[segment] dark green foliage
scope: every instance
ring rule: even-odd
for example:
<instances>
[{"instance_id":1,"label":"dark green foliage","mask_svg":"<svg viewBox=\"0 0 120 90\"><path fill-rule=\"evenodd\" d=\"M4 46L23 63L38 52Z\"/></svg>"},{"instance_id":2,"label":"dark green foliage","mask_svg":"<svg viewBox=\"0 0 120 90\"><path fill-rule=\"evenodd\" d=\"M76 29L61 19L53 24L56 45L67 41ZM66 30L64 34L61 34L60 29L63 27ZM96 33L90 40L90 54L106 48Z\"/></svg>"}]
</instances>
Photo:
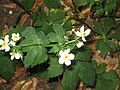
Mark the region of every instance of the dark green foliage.
<instances>
[{"instance_id":1,"label":"dark green foliage","mask_svg":"<svg viewBox=\"0 0 120 90\"><path fill-rule=\"evenodd\" d=\"M14 68L13 63L8 57L3 56L3 55L0 51L0 76L1 76L6 79L10 79L12 76L14 72Z\"/></svg>"}]
</instances>

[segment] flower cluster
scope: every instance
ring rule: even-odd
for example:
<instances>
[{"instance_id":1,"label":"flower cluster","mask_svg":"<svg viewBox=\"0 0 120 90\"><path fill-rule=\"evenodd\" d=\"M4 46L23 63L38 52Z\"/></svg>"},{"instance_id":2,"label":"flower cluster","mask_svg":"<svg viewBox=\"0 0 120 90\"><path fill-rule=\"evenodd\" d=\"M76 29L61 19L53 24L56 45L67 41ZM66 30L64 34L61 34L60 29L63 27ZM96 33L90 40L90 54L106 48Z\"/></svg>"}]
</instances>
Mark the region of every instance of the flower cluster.
<instances>
[{"instance_id":1,"label":"flower cluster","mask_svg":"<svg viewBox=\"0 0 120 90\"><path fill-rule=\"evenodd\" d=\"M10 35L5 35L4 39L0 39L0 47L1 45L0 50L5 50L5 52L9 52L11 49L12 51L11 53L10 51L11 59L12 61L15 57L15 59L19 59L22 58L22 53L21 53L16 49L18 48L14 48L12 47L16 47L16 42L20 40L20 38L21 38L19 33L13 33L10 41L9 36Z\"/></svg>"},{"instance_id":2,"label":"flower cluster","mask_svg":"<svg viewBox=\"0 0 120 90\"><path fill-rule=\"evenodd\" d=\"M77 37L75 40L69 41L68 42L68 37L64 36L64 37L66 40L68 44L72 42L76 42L77 41L78 42L77 45L78 48L82 47L84 44L84 42L86 42L85 36L86 37L90 34L91 30L90 29L84 30L84 26L82 26L79 31L75 31L75 29L72 29L72 30L75 34ZM64 50L61 50L59 52L59 62L60 64L64 64L64 62L66 66L69 66L71 64L71 60L74 60L75 56L74 54L70 53L70 49L69 48L63 51Z\"/></svg>"},{"instance_id":3,"label":"flower cluster","mask_svg":"<svg viewBox=\"0 0 120 90\"><path fill-rule=\"evenodd\" d=\"M82 42L86 42L85 36L86 37L90 34L91 30L90 29L84 30L84 26L82 26L79 31L75 31L76 36L82 39L81 41L78 41L77 46L79 48L85 44Z\"/></svg>"}]
</instances>

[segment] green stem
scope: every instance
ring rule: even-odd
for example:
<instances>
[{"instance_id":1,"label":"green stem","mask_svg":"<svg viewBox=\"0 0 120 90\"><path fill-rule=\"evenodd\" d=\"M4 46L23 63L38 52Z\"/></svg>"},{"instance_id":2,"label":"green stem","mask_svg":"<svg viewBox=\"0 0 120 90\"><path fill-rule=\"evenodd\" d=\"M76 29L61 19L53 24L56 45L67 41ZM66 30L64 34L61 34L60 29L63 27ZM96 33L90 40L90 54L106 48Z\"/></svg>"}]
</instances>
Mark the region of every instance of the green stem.
<instances>
[{"instance_id":1,"label":"green stem","mask_svg":"<svg viewBox=\"0 0 120 90\"><path fill-rule=\"evenodd\" d=\"M21 47L25 47L34 46L42 46L42 44L31 44L29 45L21 45ZM55 45L53 44L49 44L49 45L44 46L46 47L51 47Z\"/></svg>"}]
</instances>

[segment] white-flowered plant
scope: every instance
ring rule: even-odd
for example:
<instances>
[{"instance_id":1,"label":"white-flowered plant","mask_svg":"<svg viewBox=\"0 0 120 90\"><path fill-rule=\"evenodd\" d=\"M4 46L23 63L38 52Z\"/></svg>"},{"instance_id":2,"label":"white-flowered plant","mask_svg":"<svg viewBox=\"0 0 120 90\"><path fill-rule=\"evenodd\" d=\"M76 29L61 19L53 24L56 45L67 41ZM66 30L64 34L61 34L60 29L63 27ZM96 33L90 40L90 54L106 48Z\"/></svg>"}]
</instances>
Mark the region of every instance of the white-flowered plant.
<instances>
[{"instance_id":1,"label":"white-flowered plant","mask_svg":"<svg viewBox=\"0 0 120 90\"><path fill-rule=\"evenodd\" d=\"M83 25L78 32L77 30L75 33L77 36L82 38L83 42L87 42L86 41L85 37L89 35L91 31L90 29L84 30L85 29Z\"/></svg>"},{"instance_id":2,"label":"white-flowered plant","mask_svg":"<svg viewBox=\"0 0 120 90\"><path fill-rule=\"evenodd\" d=\"M9 40L9 35L7 35L4 37L4 41L3 39L0 39L0 47L1 45L0 50L5 50L5 52L8 52L10 50L10 46L8 45L10 45Z\"/></svg>"},{"instance_id":3,"label":"white-flowered plant","mask_svg":"<svg viewBox=\"0 0 120 90\"><path fill-rule=\"evenodd\" d=\"M64 62L66 66L69 66L71 64L71 60L74 60L75 56L74 54L70 53L70 49L65 50L63 51L62 49L59 53L60 58L59 56L59 62L60 64L64 64Z\"/></svg>"},{"instance_id":4,"label":"white-flowered plant","mask_svg":"<svg viewBox=\"0 0 120 90\"><path fill-rule=\"evenodd\" d=\"M19 33L13 33L12 36L12 40L16 42L20 40L20 38L21 38Z\"/></svg>"},{"instance_id":5,"label":"white-flowered plant","mask_svg":"<svg viewBox=\"0 0 120 90\"><path fill-rule=\"evenodd\" d=\"M20 59L21 58L22 60L22 54L18 52L12 52L10 53L11 57L11 61L12 60L15 58L16 59Z\"/></svg>"},{"instance_id":6,"label":"white-flowered plant","mask_svg":"<svg viewBox=\"0 0 120 90\"><path fill-rule=\"evenodd\" d=\"M19 39L20 41L20 34L18 33L14 33L13 32L12 37L13 38L9 39L9 35L5 35L4 40L2 39L0 39L0 47L1 45L0 50L5 50L5 52L11 51L12 50L11 54L10 52L11 58L12 61L15 57L15 59L20 59L21 58L22 60L22 53L16 52L15 53L16 49L18 49L16 43ZM15 46L16 48L14 48Z\"/></svg>"}]
</instances>

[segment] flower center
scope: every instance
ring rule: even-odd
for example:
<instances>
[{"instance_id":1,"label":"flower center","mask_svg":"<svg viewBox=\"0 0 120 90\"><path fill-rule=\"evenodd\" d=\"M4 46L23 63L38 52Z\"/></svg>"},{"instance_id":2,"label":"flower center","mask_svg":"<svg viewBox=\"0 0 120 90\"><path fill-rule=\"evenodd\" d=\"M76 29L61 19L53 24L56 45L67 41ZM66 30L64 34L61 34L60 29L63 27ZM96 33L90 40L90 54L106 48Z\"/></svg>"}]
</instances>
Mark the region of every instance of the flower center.
<instances>
[{"instance_id":1,"label":"flower center","mask_svg":"<svg viewBox=\"0 0 120 90\"><path fill-rule=\"evenodd\" d=\"M7 42L3 42L3 46L7 46L9 44Z\"/></svg>"},{"instance_id":2,"label":"flower center","mask_svg":"<svg viewBox=\"0 0 120 90\"><path fill-rule=\"evenodd\" d=\"M68 55L66 53L64 56L64 60L68 60Z\"/></svg>"},{"instance_id":3,"label":"flower center","mask_svg":"<svg viewBox=\"0 0 120 90\"><path fill-rule=\"evenodd\" d=\"M17 36L14 36L15 39L17 39Z\"/></svg>"},{"instance_id":4,"label":"flower center","mask_svg":"<svg viewBox=\"0 0 120 90\"><path fill-rule=\"evenodd\" d=\"M85 31L83 34L84 38L86 35Z\"/></svg>"}]
</instances>

